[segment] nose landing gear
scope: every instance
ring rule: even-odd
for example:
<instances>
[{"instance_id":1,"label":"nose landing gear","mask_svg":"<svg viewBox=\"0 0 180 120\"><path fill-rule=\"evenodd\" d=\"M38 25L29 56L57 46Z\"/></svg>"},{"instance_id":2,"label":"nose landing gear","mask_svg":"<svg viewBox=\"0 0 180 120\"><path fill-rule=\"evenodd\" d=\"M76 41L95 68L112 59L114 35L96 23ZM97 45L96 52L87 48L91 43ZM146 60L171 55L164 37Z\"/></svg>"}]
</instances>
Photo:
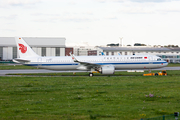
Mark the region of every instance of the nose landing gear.
<instances>
[{"instance_id":1,"label":"nose landing gear","mask_svg":"<svg viewBox=\"0 0 180 120\"><path fill-rule=\"evenodd\" d=\"M89 77L93 77L93 73L89 73Z\"/></svg>"}]
</instances>

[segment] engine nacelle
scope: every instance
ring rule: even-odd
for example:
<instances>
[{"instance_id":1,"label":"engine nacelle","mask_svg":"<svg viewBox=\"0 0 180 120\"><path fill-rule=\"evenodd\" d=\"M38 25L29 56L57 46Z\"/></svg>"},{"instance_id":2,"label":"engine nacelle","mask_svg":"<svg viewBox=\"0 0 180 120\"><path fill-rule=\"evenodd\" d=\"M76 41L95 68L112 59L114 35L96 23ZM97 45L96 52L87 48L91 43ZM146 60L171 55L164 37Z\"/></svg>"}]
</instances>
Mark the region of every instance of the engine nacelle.
<instances>
[{"instance_id":1,"label":"engine nacelle","mask_svg":"<svg viewBox=\"0 0 180 120\"><path fill-rule=\"evenodd\" d=\"M105 66L101 67L101 74L114 74L115 70L114 66Z\"/></svg>"}]
</instances>

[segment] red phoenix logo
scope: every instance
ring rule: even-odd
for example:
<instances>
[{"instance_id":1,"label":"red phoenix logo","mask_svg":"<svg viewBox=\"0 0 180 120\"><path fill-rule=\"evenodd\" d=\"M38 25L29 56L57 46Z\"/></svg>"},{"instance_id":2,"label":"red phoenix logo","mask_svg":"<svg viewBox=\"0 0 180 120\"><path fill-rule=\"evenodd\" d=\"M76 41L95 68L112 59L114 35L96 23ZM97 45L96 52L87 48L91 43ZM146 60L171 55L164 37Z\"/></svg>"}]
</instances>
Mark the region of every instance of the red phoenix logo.
<instances>
[{"instance_id":1,"label":"red phoenix logo","mask_svg":"<svg viewBox=\"0 0 180 120\"><path fill-rule=\"evenodd\" d=\"M19 51L20 49L22 53L26 53L27 49L27 47L22 44L18 44L19 46Z\"/></svg>"}]
</instances>

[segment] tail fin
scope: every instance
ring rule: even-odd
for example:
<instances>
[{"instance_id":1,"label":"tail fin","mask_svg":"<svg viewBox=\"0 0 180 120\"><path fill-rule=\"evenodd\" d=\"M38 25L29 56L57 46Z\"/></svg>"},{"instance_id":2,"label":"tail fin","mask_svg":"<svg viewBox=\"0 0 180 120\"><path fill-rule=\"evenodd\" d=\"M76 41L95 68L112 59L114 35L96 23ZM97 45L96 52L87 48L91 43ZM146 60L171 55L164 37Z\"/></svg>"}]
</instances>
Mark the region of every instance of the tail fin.
<instances>
[{"instance_id":1,"label":"tail fin","mask_svg":"<svg viewBox=\"0 0 180 120\"><path fill-rule=\"evenodd\" d=\"M102 51L101 54L102 56L106 56L105 55Z\"/></svg>"},{"instance_id":2,"label":"tail fin","mask_svg":"<svg viewBox=\"0 0 180 120\"><path fill-rule=\"evenodd\" d=\"M20 58L33 57L38 57L38 56L30 47L22 38L23 37L15 37L16 44L18 49L18 52L20 56Z\"/></svg>"}]
</instances>

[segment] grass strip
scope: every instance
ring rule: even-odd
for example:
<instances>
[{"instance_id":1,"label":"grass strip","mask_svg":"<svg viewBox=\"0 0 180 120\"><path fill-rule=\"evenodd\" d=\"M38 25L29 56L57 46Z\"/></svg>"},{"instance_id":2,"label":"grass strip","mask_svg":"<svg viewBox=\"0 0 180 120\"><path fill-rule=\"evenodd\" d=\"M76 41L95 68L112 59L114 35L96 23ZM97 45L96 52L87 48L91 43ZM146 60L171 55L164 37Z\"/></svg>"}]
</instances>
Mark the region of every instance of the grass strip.
<instances>
[{"instance_id":1,"label":"grass strip","mask_svg":"<svg viewBox=\"0 0 180 120\"><path fill-rule=\"evenodd\" d=\"M72 119L81 119L85 120L96 119L104 119L113 120L117 119L128 120L138 120L141 118L148 118L160 116L174 113L176 111L180 111L179 102L180 104L180 74L176 71L172 71L172 74L168 71L170 75L166 76L155 76L151 77L139 76L105 77L85 77L81 76L75 77L0 77L0 109L0 119L23 119L30 120L34 119L38 120L43 119L59 119L63 120Z\"/></svg>"}]
</instances>

